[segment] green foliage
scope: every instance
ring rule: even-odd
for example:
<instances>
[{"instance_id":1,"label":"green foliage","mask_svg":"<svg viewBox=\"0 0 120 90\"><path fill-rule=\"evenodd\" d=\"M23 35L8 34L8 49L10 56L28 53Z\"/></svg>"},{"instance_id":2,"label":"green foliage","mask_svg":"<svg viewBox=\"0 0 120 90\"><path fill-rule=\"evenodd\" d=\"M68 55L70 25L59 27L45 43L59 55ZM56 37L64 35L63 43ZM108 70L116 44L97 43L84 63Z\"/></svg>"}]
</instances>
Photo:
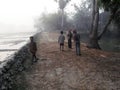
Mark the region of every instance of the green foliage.
<instances>
[{"instance_id":1,"label":"green foliage","mask_svg":"<svg viewBox=\"0 0 120 90\"><path fill-rule=\"evenodd\" d=\"M103 4L101 0L98 0L98 5L101 10L103 8Z\"/></svg>"},{"instance_id":2,"label":"green foliage","mask_svg":"<svg viewBox=\"0 0 120 90\"><path fill-rule=\"evenodd\" d=\"M103 2L104 9L110 12L111 12L111 13L114 17L113 18L116 23L120 25L120 0L101 0L102 4Z\"/></svg>"},{"instance_id":3,"label":"green foliage","mask_svg":"<svg viewBox=\"0 0 120 90\"><path fill-rule=\"evenodd\" d=\"M104 7L104 9L109 11L113 12L118 9L120 8L120 0L101 0L102 3Z\"/></svg>"}]
</instances>

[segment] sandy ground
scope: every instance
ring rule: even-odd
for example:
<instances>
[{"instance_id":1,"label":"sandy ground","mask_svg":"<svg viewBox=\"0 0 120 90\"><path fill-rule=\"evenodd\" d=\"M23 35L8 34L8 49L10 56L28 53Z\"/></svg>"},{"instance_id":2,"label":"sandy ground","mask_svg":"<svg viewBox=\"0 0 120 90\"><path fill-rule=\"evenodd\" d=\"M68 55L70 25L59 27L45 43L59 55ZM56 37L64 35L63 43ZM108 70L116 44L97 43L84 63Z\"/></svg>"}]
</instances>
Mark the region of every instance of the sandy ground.
<instances>
[{"instance_id":1,"label":"sandy ground","mask_svg":"<svg viewBox=\"0 0 120 90\"><path fill-rule=\"evenodd\" d=\"M84 43L81 45L81 49L82 55L80 56L76 56L75 52L75 48L73 44L73 49L68 49L67 47L67 43L65 43L65 51L59 51L59 46L57 42L58 33L51 33L43 32L40 37L39 35L37 38L37 42L38 48L37 56L38 56L40 60L32 66L32 69L28 72L26 72L25 76L27 84L27 90L120 90L120 53L114 53L106 52L98 50L90 49L86 48Z\"/></svg>"}]
</instances>

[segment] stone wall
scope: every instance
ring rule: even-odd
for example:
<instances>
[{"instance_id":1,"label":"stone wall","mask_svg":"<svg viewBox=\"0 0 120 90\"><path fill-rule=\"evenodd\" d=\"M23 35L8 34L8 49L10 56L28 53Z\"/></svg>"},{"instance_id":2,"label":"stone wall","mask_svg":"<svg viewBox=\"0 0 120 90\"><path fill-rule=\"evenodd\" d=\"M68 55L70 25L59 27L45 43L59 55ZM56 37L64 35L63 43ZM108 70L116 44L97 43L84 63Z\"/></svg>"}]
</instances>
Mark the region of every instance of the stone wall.
<instances>
[{"instance_id":1,"label":"stone wall","mask_svg":"<svg viewBox=\"0 0 120 90\"><path fill-rule=\"evenodd\" d=\"M26 45L22 47L19 51L14 54L13 57L12 57L7 60L6 61L2 67L1 69L0 67L0 90L13 90L14 86L14 80L17 75L26 69L29 68L30 63L29 65L30 62L31 64L31 55L28 48L28 44L26 44Z\"/></svg>"}]
</instances>

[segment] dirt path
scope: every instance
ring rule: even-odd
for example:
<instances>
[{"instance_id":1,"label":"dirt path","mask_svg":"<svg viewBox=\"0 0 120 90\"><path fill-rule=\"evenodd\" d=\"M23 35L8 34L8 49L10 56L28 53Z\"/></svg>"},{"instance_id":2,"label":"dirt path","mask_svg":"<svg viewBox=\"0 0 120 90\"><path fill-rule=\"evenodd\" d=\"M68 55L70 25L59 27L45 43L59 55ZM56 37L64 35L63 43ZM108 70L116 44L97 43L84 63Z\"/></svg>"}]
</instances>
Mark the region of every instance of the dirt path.
<instances>
[{"instance_id":1,"label":"dirt path","mask_svg":"<svg viewBox=\"0 0 120 90\"><path fill-rule=\"evenodd\" d=\"M57 39L58 34L44 32L40 35L42 36L38 39L40 40L38 43L38 52L37 54L40 59L38 62L39 63L34 64L31 71L26 73L26 75L25 75L28 87L27 90L120 90L120 54L118 53L114 54L97 50L91 49L87 49L83 43L81 47L82 55L83 56L76 56L74 46L73 47L71 50L67 48L67 42L65 45L65 51L63 52L59 51L59 48L56 37Z\"/></svg>"}]
</instances>

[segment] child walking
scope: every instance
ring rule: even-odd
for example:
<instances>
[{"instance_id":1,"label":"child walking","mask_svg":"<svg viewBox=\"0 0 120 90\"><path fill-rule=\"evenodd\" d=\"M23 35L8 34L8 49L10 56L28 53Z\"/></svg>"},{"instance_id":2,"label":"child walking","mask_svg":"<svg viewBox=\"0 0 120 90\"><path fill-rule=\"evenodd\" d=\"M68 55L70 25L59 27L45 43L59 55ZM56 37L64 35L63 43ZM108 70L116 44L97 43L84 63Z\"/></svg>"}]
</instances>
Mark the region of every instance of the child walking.
<instances>
[{"instance_id":1,"label":"child walking","mask_svg":"<svg viewBox=\"0 0 120 90\"><path fill-rule=\"evenodd\" d=\"M60 51L64 51L64 44L65 36L63 34L63 30L62 32L61 30L60 35L58 39L58 42L60 46Z\"/></svg>"}]
</instances>

